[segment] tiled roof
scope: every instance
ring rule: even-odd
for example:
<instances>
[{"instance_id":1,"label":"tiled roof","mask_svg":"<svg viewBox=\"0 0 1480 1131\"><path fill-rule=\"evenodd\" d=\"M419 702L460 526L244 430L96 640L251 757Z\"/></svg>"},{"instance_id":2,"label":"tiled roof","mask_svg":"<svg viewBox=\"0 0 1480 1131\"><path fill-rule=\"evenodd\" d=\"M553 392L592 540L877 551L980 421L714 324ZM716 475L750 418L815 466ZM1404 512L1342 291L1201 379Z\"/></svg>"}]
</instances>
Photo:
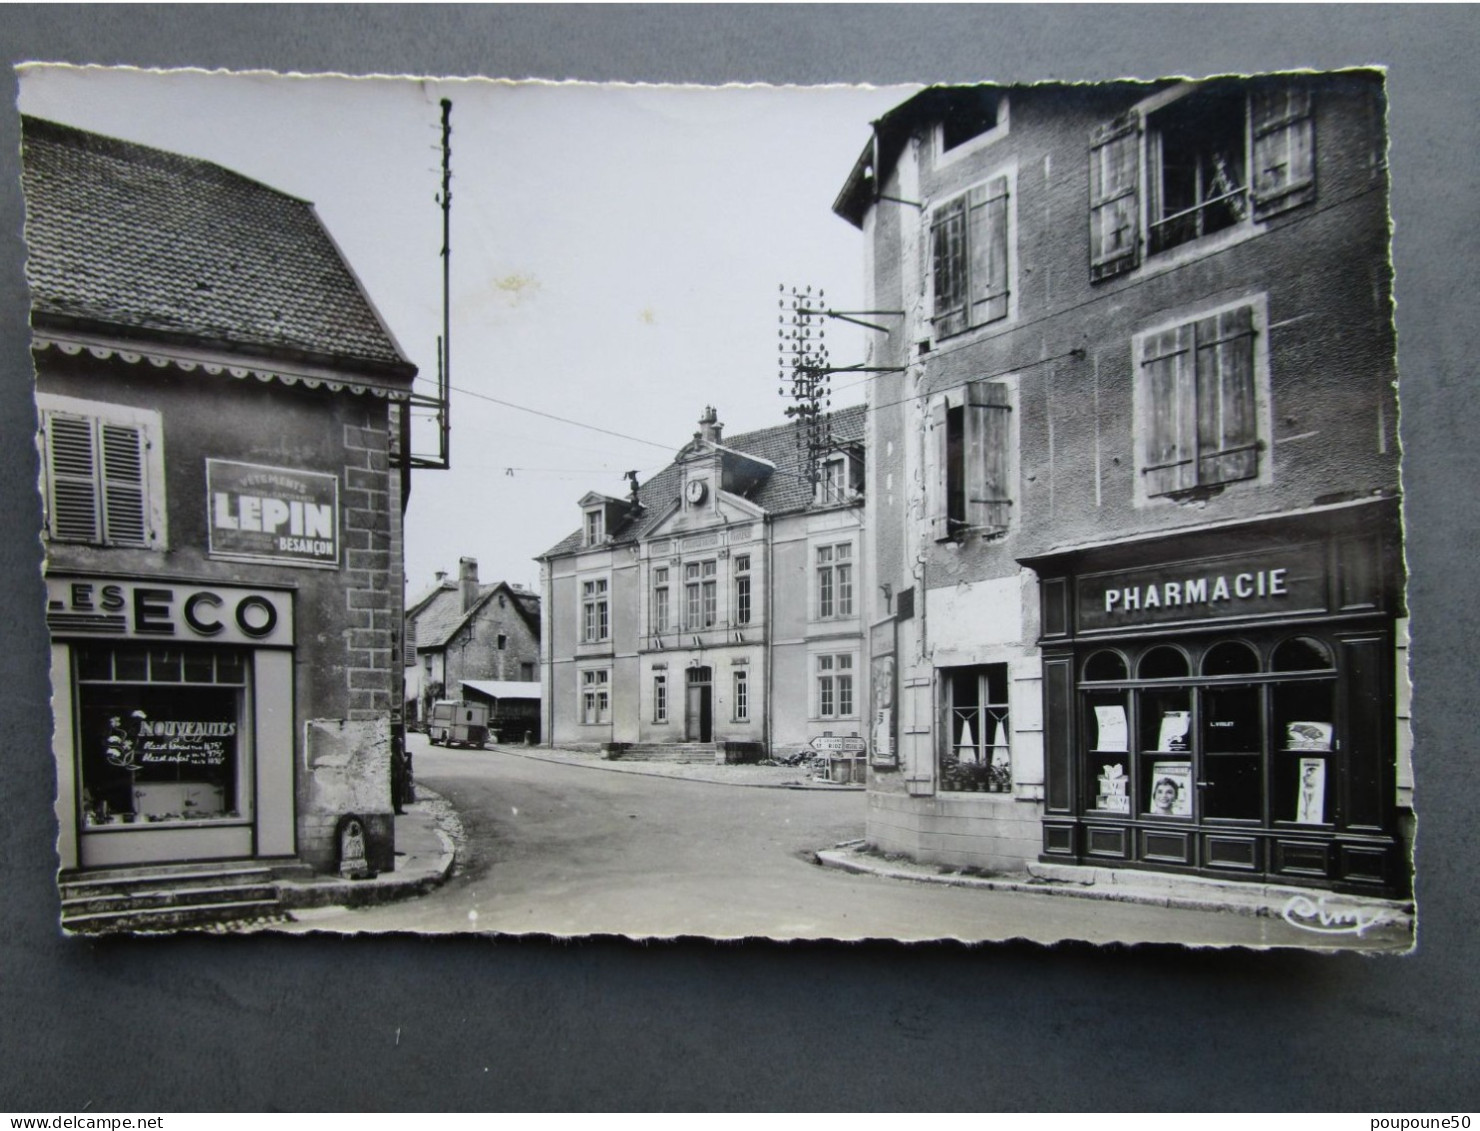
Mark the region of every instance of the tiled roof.
<instances>
[{"instance_id":1,"label":"tiled roof","mask_svg":"<svg viewBox=\"0 0 1480 1131\"><path fill-rule=\"evenodd\" d=\"M310 204L209 162L31 117L24 118L23 175L27 221L28 273L37 323L63 324L270 355L305 356L323 363L409 379L416 370L402 354Z\"/></svg>"},{"instance_id":2,"label":"tiled roof","mask_svg":"<svg viewBox=\"0 0 1480 1131\"><path fill-rule=\"evenodd\" d=\"M419 599L424 603L419 610L413 605L408 610L408 617L415 625L414 645L418 650L444 648L463 625L471 618L500 590L506 591L511 598L515 609L537 638L540 631L540 597L523 589L515 589L503 582L479 586L477 599L469 610L463 612L460 585L445 581L427 597Z\"/></svg>"},{"instance_id":3,"label":"tiled roof","mask_svg":"<svg viewBox=\"0 0 1480 1131\"><path fill-rule=\"evenodd\" d=\"M813 488L805 473L804 449L798 449L797 436L801 424L788 424L723 438L720 446L771 462L776 468L749 500L772 515L805 509L813 501ZM621 544L639 541L661 522L678 498L682 480L679 462L672 463L639 487L638 498L643 508L635 518L612 532L612 542ZM830 419L835 442L840 445L859 444L864 438L866 407L861 405L835 410ZM583 532L578 529L538 557L553 558L574 552L583 546Z\"/></svg>"}]
</instances>

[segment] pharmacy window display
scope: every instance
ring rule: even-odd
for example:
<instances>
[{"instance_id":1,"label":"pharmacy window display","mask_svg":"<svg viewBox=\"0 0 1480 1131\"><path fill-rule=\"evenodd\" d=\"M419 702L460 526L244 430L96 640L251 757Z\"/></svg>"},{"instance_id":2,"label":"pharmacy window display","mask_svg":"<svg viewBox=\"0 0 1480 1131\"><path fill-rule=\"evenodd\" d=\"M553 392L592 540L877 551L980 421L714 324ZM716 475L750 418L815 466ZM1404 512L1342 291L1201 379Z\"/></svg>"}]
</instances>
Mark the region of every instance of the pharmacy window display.
<instances>
[{"instance_id":1,"label":"pharmacy window display","mask_svg":"<svg viewBox=\"0 0 1480 1131\"><path fill-rule=\"evenodd\" d=\"M1080 676L1086 743L1084 761L1086 810L1109 816L1247 823L1263 826L1327 824L1327 763L1334 749L1337 674L1332 647L1311 635L1295 635L1268 643L1247 639L1215 639L1204 642L1098 649L1085 659Z\"/></svg>"}]
</instances>

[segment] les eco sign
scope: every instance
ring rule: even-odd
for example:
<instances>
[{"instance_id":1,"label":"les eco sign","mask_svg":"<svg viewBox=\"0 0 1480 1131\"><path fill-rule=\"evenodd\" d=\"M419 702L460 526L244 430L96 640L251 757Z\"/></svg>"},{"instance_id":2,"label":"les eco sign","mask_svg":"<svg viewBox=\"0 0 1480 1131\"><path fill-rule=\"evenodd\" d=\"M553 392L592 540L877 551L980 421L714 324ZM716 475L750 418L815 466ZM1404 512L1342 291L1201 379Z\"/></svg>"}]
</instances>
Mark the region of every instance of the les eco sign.
<instances>
[{"instance_id":1,"label":"les eco sign","mask_svg":"<svg viewBox=\"0 0 1480 1131\"><path fill-rule=\"evenodd\" d=\"M193 640L201 642L275 646L291 646L294 636L291 593L242 587L189 585L89 578L48 577L48 626L53 633L148 640Z\"/></svg>"}]
</instances>

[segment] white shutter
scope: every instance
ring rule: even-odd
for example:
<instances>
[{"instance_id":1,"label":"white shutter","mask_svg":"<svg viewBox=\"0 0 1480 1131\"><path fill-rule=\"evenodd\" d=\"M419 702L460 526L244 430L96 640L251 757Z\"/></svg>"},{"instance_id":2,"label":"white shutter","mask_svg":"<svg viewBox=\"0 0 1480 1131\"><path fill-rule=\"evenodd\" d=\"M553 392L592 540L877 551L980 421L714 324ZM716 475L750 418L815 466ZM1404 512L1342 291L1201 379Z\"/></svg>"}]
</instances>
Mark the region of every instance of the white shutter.
<instances>
[{"instance_id":1,"label":"white shutter","mask_svg":"<svg viewBox=\"0 0 1480 1131\"><path fill-rule=\"evenodd\" d=\"M94 543L100 541L101 521L94 422L88 418L59 413L45 414L47 472L48 476L48 534L55 541Z\"/></svg>"},{"instance_id":2,"label":"white shutter","mask_svg":"<svg viewBox=\"0 0 1480 1131\"><path fill-rule=\"evenodd\" d=\"M147 545L150 540L145 485L145 458L146 440L141 429L102 422L99 427L102 456L102 488L104 539L109 545Z\"/></svg>"}]
</instances>

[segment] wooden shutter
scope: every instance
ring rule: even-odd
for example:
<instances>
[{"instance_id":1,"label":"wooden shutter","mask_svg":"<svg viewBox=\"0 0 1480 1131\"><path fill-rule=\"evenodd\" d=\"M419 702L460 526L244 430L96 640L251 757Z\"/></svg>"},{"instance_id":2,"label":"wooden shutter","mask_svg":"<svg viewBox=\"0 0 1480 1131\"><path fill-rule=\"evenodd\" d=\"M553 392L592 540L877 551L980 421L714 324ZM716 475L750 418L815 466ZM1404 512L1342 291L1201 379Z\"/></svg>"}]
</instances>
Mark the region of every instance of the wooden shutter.
<instances>
[{"instance_id":1,"label":"wooden shutter","mask_svg":"<svg viewBox=\"0 0 1480 1131\"><path fill-rule=\"evenodd\" d=\"M1315 199L1314 125L1311 91L1300 87L1282 86L1253 92L1250 104L1253 145L1251 178L1255 217L1260 220Z\"/></svg>"},{"instance_id":2,"label":"wooden shutter","mask_svg":"<svg viewBox=\"0 0 1480 1131\"><path fill-rule=\"evenodd\" d=\"M948 443L947 404L942 396L932 403L929 410L929 425L927 439L927 506L932 536L936 541L947 540L951 535L948 511L947 478L950 460Z\"/></svg>"},{"instance_id":3,"label":"wooden shutter","mask_svg":"<svg viewBox=\"0 0 1480 1131\"><path fill-rule=\"evenodd\" d=\"M1104 279L1134 268L1139 261L1139 117L1130 115L1099 128L1093 137L1090 153L1090 235L1091 281Z\"/></svg>"},{"instance_id":4,"label":"wooden shutter","mask_svg":"<svg viewBox=\"0 0 1480 1131\"><path fill-rule=\"evenodd\" d=\"M967 386L965 415L966 449L966 519L969 526L994 531L1006 529L1009 524L1011 500L1010 469L1010 400L1008 387L999 382L977 381Z\"/></svg>"},{"instance_id":5,"label":"wooden shutter","mask_svg":"<svg viewBox=\"0 0 1480 1131\"><path fill-rule=\"evenodd\" d=\"M1000 176L970 190L968 201L967 241L969 254L968 280L970 301L969 321L971 326L983 325L1006 317L1008 313L1009 280L1008 182L1006 176Z\"/></svg>"},{"instance_id":6,"label":"wooden shutter","mask_svg":"<svg viewBox=\"0 0 1480 1131\"><path fill-rule=\"evenodd\" d=\"M1259 469L1254 379L1252 308L1243 306L1196 323L1197 478L1203 484L1230 482L1254 477Z\"/></svg>"},{"instance_id":7,"label":"wooden shutter","mask_svg":"<svg viewBox=\"0 0 1480 1131\"><path fill-rule=\"evenodd\" d=\"M94 422L89 418L50 412L45 418L49 499L49 536L56 541L99 543L102 523L97 471Z\"/></svg>"},{"instance_id":8,"label":"wooden shutter","mask_svg":"<svg viewBox=\"0 0 1480 1131\"><path fill-rule=\"evenodd\" d=\"M1197 424L1194 372L1194 325L1189 323L1146 337L1142 343L1141 371L1146 395L1145 419L1146 431L1144 473L1147 495L1156 496L1190 488L1197 484L1196 436Z\"/></svg>"},{"instance_id":9,"label":"wooden shutter","mask_svg":"<svg viewBox=\"0 0 1480 1131\"><path fill-rule=\"evenodd\" d=\"M146 441L141 429L102 422L99 427L102 456L102 489L105 541L113 545L146 545L150 542L145 489L145 453Z\"/></svg>"},{"instance_id":10,"label":"wooden shutter","mask_svg":"<svg viewBox=\"0 0 1480 1131\"><path fill-rule=\"evenodd\" d=\"M966 200L963 196L936 210L932 219L933 295L932 320L936 337L941 338L960 333L967 328L967 283Z\"/></svg>"}]
</instances>

